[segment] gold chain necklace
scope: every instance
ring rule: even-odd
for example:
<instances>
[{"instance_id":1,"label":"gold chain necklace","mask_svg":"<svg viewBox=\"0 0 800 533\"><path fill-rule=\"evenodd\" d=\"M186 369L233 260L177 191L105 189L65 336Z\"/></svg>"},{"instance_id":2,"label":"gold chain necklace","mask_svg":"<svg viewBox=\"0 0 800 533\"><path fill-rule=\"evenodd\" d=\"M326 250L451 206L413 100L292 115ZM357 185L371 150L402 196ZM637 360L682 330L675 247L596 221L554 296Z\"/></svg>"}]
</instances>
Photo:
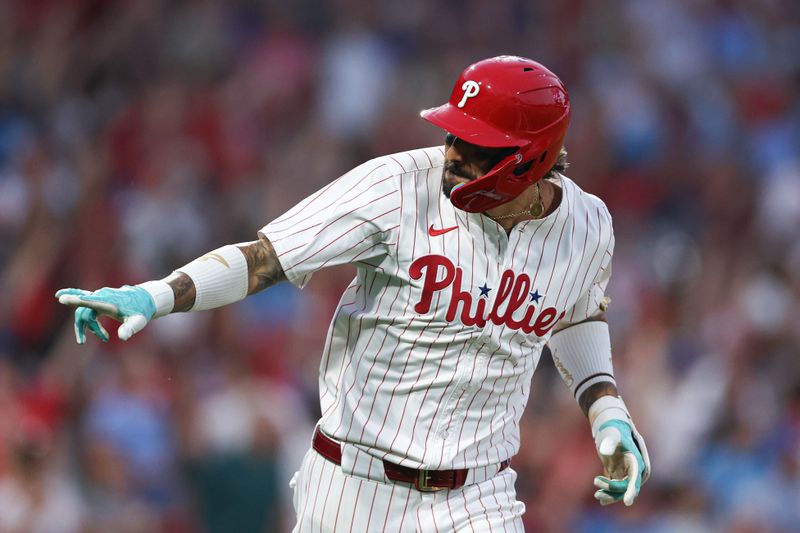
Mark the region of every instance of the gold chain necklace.
<instances>
[{"instance_id":1,"label":"gold chain necklace","mask_svg":"<svg viewBox=\"0 0 800 533\"><path fill-rule=\"evenodd\" d=\"M535 186L536 186L537 197L526 210L514 213L497 216L487 215L493 220L497 221L517 217L517 216L528 215L534 218L538 218L543 214L544 210L543 200L540 189L539 182L536 182Z\"/></svg>"}]
</instances>

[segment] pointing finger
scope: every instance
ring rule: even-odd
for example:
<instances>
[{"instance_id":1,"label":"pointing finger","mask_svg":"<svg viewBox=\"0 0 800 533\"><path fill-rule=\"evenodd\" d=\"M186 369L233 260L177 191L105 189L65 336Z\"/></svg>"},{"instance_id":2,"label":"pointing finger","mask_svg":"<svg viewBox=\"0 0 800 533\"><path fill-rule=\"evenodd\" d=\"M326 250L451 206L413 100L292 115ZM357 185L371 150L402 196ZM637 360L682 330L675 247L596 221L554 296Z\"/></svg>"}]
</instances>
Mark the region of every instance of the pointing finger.
<instances>
[{"instance_id":1,"label":"pointing finger","mask_svg":"<svg viewBox=\"0 0 800 533\"><path fill-rule=\"evenodd\" d=\"M94 310L100 313L114 317L119 317L119 311L117 306L88 295L84 296L80 296L67 294L59 297L59 302L65 305L89 308Z\"/></svg>"},{"instance_id":2,"label":"pointing finger","mask_svg":"<svg viewBox=\"0 0 800 533\"><path fill-rule=\"evenodd\" d=\"M65 295L82 296L86 295L91 294L90 291L80 289L72 288L59 289L55 294L55 297L60 299L60 297Z\"/></svg>"},{"instance_id":3,"label":"pointing finger","mask_svg":"<svg viewBox=\"0 0 800 533\"><path fill-rule=\"evenodd\" d=\"M147 319L142 315L138 314L126 318L118 329L118 335L121 340L126 341L133 335L143 329L147 323Z\"/></svg>"},{"instance_id":4,"label":"pointing finger","mask_svg":"<svg viewBox=\"0 0 800 533\"><path fill-rule=\"evenodd\" d=\"M66 305L77 306L81 306L83 302L82 295L70 294L62 294L58 297L59 303Z\"/></svg>"},{"instance_id":5,"label":"pointing finger","mask_svg":"<svg viewBox=\"0 0 800 533\"><path fill-rule=\"evenodd\" d=\"M117 306L108 302L106 298L91 295L87 295L80 298L80 302L78 305L91 308L102 314L111 315L109 316L115 317L119 315L119 311Z\"/></svg>"}]
</instances>

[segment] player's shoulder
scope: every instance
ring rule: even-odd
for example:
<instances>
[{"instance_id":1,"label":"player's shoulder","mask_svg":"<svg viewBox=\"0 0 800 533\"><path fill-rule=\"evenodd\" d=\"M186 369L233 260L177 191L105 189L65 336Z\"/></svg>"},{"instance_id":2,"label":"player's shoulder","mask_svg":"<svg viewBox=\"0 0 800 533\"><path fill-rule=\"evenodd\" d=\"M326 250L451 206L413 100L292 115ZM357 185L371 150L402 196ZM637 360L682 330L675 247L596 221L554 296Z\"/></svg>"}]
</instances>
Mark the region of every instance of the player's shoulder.
<instances>
[{"instance_id":1,"label":"player's shoulder","mask_svg":"<svg viewBox=\"0 0 800 533\"><path fill-rule=\"evenodd\" d=\"M425 171L442 166L444 161L444 151L442 146L414 149L381 156L373 160L375 164L382 165L385 169L387 173L399 176L416 172Z\"/></svg>"},{"instance_id":2,"label":"player's shoulder","mask_svg":"<svg viewBox=\"0 0 800 533\"><path fill-rule=\"evenodd\" d=\"M581 213L595 213L599 216L601 220L610 225L611 223L611 214L606 204L600 197L585 191L576 183L571 179L563 174L559 174L565 195L569 200L574 213L577 215Z\"/></svg>"},{"instance_id":3,"label":"player's shoulder","mask_svg":"<svg viewBox=\"0 0 800 533\"><path fill-rule=\"evenodd\" d=\"M601 245L605 246L609 255L613 252L615 240L612 219L609 209L601 198L585 191L577 183L560 173L565 200L569 203L573 218L573 223L585 230L587 237L596 238Z\"/></svg>"},{"instance_id":4,"label":"player's shoulder","mask_svg":"<svg viewBox=\"0 0 800 533\"><path fill-rule=\"evenodd\" d=\"M443 166L444 156L442 148L431 147L412 150L380 156L366 161L353 168L338 178L333 185L337 190L342 187L361 192L370 190L377 194L392 190L396 190L403 186L402 183L414 182L418 180L404 180L404 176L415 175L421 172Z\"/></svg>"}]
</instances>

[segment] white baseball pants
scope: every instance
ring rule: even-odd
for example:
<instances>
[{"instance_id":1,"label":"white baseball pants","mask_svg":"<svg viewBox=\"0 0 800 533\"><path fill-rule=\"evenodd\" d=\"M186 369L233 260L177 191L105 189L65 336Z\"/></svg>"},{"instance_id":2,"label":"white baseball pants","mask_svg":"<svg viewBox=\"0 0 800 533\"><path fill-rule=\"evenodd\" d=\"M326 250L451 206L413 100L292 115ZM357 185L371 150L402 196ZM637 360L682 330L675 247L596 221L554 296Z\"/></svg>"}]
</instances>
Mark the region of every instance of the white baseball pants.
<instances>
[{"instance_id":1,"label":"white baseball pants","mask_svg":"<svg viewBox=\"0 0 800 533\"><path fill-rule=\"evenodd\" d=\"M409 485L390 481L383 482L343 473L342 468L310 449L305 456L300 469L291 480L290 485L294 491L293 501L297 519L293 533L360 532L523 532L522 516L526 506L517 500L514 486L517 475L510 467L487 480L466 485L458 489L433 492L421 492Z\"/></svg>"}]
</instances>

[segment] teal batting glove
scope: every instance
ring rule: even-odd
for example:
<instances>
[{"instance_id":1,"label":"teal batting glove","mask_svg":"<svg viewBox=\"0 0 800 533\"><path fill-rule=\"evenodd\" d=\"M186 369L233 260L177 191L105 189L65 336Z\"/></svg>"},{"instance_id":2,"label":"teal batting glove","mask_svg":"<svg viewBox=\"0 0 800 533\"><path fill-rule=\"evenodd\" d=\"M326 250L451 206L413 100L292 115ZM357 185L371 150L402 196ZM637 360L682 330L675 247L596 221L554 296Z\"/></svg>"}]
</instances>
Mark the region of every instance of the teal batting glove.
<instances>
[{"instance_id":1,"label":"teal batting glove","mask_svg":"<svg viewBox=\"0 0 800 533\"><path fill-rule=\"evenodd\" d=\"M117 332L119 338L124 341L143 329L148 322L154 318L168 313L172 308L173 300L171 287L164 282L148 282L142 285L132 286L126 285L120 288L103 288L93 292L74 288L61 289L54 294L63 305L76 306L74 326L77 344L86 344L86 328L104 342L109 341L109 335L98 320L98 315L105 315L122 322Z\"/></svg>"},{"instance_id":2,"label":"teal batting glove","mask_svg":"<svg viewBox=\"0 0 800 533\"><path fill-rule=\"evenodd\" d=\"M637 431L621 398L606 396L596 401L590 409L589 414L592 425L592 429L598 453L604 468L604 475L594 477L594 484L598 489L594 495L601 505L609 505L622 500L626 506L632 505L639 494L642 484L650 477L650 461L643 437Z\"/></svg>"}]
</instances>

